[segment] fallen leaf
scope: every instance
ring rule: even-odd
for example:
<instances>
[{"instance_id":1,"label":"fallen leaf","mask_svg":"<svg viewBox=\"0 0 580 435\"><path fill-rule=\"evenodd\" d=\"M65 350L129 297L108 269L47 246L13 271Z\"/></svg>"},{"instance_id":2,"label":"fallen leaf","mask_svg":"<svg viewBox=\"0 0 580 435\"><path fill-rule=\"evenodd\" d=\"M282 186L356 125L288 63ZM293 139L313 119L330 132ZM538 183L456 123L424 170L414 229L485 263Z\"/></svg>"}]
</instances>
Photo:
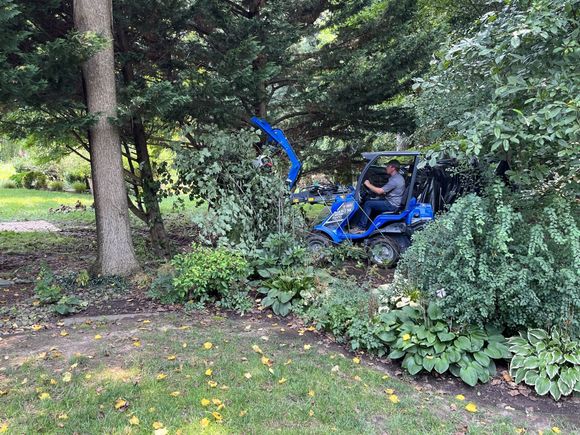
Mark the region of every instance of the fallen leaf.
<instances>
[{"instance_id":1,"label":"fallen leaf","mask_svg":"<svg viewBox=\"0 0 580 435\"><path fill-rule=\"evenodd\" d=\"M311 332L316 330L317 329L313 326L308 326L310 327L306 328L307 331L311 331Z\"/></svg>"},{"instance_id":2,"label":"fallen leaf","mask_svg":"<svg viewBox=\"0 0 580 435\"><path fill-rule=\"evenodd\" d=\"M266 356L262 356L261 360L262 364L267 366L270 367L273 365L272 361L267 357Z\"/></svg>"},{"instance_id":3,"label":"fallen leaf","mask_svg":"<svg viewBox=\"0 0 580 435\"><path fill-rule=\"evenodd\" d=\"M315 395L315 391L313 390L309 390L308 392L308 396L310 397L314 397Z\"/></svg>"},{"instance_id":4,"label":"fallen leaf","mask_svg":"<svg viewBox=\"0 0 580 435\"><path fill-rule=\"evenodd\" d=\"M101 340L102 338L102 336L98 334L94 336L94 339L97 340Z\"/></svg>"},{"instance_id":5,"label":"fallen leaf","mask_svg":"<svg viewBox=\"0 0 580 435\"><path fill-rule=\"evenodd\" d=\"M210 422L208 418L204 418L200 420L200 425L204 428L205 428L209 426Z\"/></svg>"},{"instance_id":6,"label":"fallen leaf","mask_svg":"<svg viewBox=\"0 0 580 435\"><path fill-rule=\"evenodd\" d=\"M57 385L58 382L54 379L50 379L50 384L53 385Z\"/></svg>"},{"instance_id":7,"label":"fallen leaf","mask_svg":"<svg viewBox=\"0 0 580 435\"><path fill-rule=\"evenodd\" d=\"M263 352L259 346L255 344L253 345L252 346L252 350L257 353L259 354L263 354Z\"/></svg>"},{"instance_id":8,"label":"fallen leaf","mask_svg":"<svg viewBox=\"0 0 580 435\"><path fill-rule=\"evenodd\" d=\"M214 405L218 406L222 405L222 401L220 399L214 398L211 400Z\"/></svg>"},{"instance_id":9,"label":"fallen leaf","mask_svg":"<svg viewBox=\"0 0 580 435\"><path fill-rule=\"evenodd\" d=\"M361 361L360 358L356 357L355 356L352 360L354 364L360 364Z\"/></svg>"},{"instance_id":10,"label":"fallen leaf","mask_svg":"<svg viewBox=\"0 0 580 435\"><path fill-rule=\"evenodd\" d=\"M141 347L141 342L138 340L137 340L133 342L133 346L137 347Z\"/></svg>"},{"instance_id":11,"label":"fallen leaf","mask_svg":"<svg viewBox=\"0 0 580 435\"><path fill-rule=\"evenodd\" d=\"M465 399L465 396L461 394L459 394L455 396L455 399L462 401L466 400Z\"/></svg>"},{"instance_id":12,"label":"fallen leaf","mask_svg":"<svg viewBox=\"0 0 580 435\"><path fill-rule=\"evenodd\" d=\"M306 344L303 346L304 350L309 350L311 349L311 345L310 344Z\"/></svg>"},{"instance_id":13,"label":"fallen leaf","mask_svg":"<svg viewBox=\"0 0 580 435\"><path fill-rule=\"evenodd\" d=\"M9 426L7 422L4 422L0 424L0 433L4 433L8 431Z\"/></svg>"},{"instance_id":14,"label":"fallen leaf","mask_svg":"<svg viewBox=\"0 0 580 435\"><path fill-rule=\"evenodd\" d=\"M393 394L392 393L389 397L389 400L394 404L396 404L400 402L400 401L397 395Z\"/></svg>"},{"instance_id":15,"label":"fallen leaf","mask_svg":"<svg viewBox=\"0 0 580 435\"><path fill-rule=\"evenodd\" d=\"M216 382L212 380L209 381L208 382L208 386L212 388L214 388L218 385L217 382Z\"/></svg>"},{"instance_id":16,"label":"fallen leaf","mask_svg":"<svg viewBox=\"0 0 580 435\"><path fill-rule=\"evenodd\" d=\"M68 416L66 413L62 413L57 416L57 418L60 420L68 420L69 417Z\"/></svg>"},{"instance_id":17,"label":"fallen leaf","mask_svg":"<svg viewBox=\"0 0 580 435\"><path fill-rule=\"evenodd\" d=\"M338 372L340 369L338 365L336 365L332 367L331 372L334 373Z\"/></svg>"},{"instance_id":18,"label":"fallen leaf","mask_svg":"<svg viewBox=\"0 0 580 435\"><path fill-rule=\"evenodd\" d=\"M168 357L167 355L167 360L172 361L176 359L176 355L169 355Z\"/></svg>"},{"instance_id":19,"label":"fallen leaf","mask_svg":"<svg viewBox=\"0 0 580 435\"><path fill-rule=\"evenodd\" d=\"M382 378L384 380L386 380L390 378L388 375L383 375Z\"/></svg>"},{"instance_id":20,"label":"fallen leaf","mask_svg":"<svg viewBox=\"0 0 580 435\"><path fill-rule=\"evenodd\" d=\"M208 376L212 376L213 371L211 371L213 370L209 368L205 371L205 375Z\"/></svg>"},{"instance_id":21,"label":"fallen leaf","mask_svg":"<svg viewBox=\"0 0 580 435\"><path fill-rule=\"evenodd\" d=\"M60 336L65 337L69 335L67 331L65 330L61 330L60 332Z\"/></svg>"},{"instance_id":22,"label":"fallen leaf","mask_svg":"<svg viewBox=\"0 0 580 435\"><path fill-rule=\"evenodd\" d=\"M278 380L278 384L283 384L287 382L287 379L283 377L284 378L282 378Z\"/></svg>"},{"instance_id":23,"label":"fallen leaf","mask_svg":"<svg viewBox=\"0 0 580 435\"><path fill-rule=\"evenodd\" d=\"M507 382L513 382L513 378L512 377L507 370L503 370L505 371L502 371L502 378Z\"/></svg>"},{"instance_id":24,"label":"fallen leaf","mask_svg":"<svg viewBox=\"0 0 580 435\"><path fill-rule=\"evenodd\" d=\"M182 330L186 330L190 328L190 326L186 325L182 326L181 326L177 329Z\"/></svg>"},{"instance_id":25,"label":"fallen leaf","mask_svg":"<svg viewBox=\"0 0 580 435\"><path fill-rule=\"evenodd\" d=\"M222 415L218 412L215 411L211 413L214 418L217 422L221 422L223 419Z\"/></svg>"},{"instance_id":26,"label":"fallen leaf","mask_svg":"<svg viewBox=\"0 0 580 435\"><path fill-rule=\"evenodd\" d=\"M40 400L49 400L51 397L49 393L45 392L42 393L38 396Z\"/></svg>"},{"instance_id":27,"label":"fallen leaf","mask_svg":"<svg viewBox=\"0 0 580 435\"><path fill-rule=\"evenodd\" d=\"M182 348L187 348L187 343L185 342L182 343Z\"/></svg>"},{"instance_id":28,"label":"fallen leaf","mask_svg":"<svg viewBox=\"0 0 580 435\"><path fill-rule=\"evenodd\" d=\"M385 389L385 393L389 395L390 395L394 394L394 390L389 388L387 389Z\"/></svg>"},{"instance_id":29,"label":"fallen leaf","mask_svg":"<svg viewBox=\"0 0 580 435\"><path fill-rule=\"evenodd\" d=\"M85 374L85 378L86 380L90 380L92 377L92 375L90 374Z\"/></svg>"},{"instance_id":30,"label":"fallen leaf","mask_svg":"<svg viewBox=\"0 0 580 435\"><path fill-rule=\"evenodd\" d=\"M0 397L8 394L8 390L0 390Z\"/></svg>"},{"instance_id":31,"label":"fallen leaf","mask_svg":"<svg viewBox=\"0 0 580 435\"><path fill-rule=\"evenodd\" d=\"M128 403L126 400L122 399L118 398L120 399L117 399L114 405L115 409L120 410L124 410L127 408L128 404Z\"/></svg>"},{"instance_id":32,"label":"fallen leaf","mask_svg":"<svg viewBox=\"0 0 580 435\"><path fill-rule=\"evenodd\" d=\"M168 377L167 376L167 375L163 373L159 373L156 377L156 380L162 380Z\"/></svg>"},{"instance_id":33,"label":"fallen leaf","mask_svg":"<svg viewBox=\"0 0 580 435\"><path fill-rule=\"evenodd\" d=\"M140 421L138 417L134 415L129 420L130 425L139 425Z\"/></svg>"},{"instance_id":34,"label":"fallen leaf","mask_svg":"<svg viewBox=\"0 0 580 435\"><path fill-rule=\"evenodd\" d=\"M247 413L247 411L246 410L242 410L241 412L240 410L239 417L244 417Z\"/></svg>"},{"instance_id":35,"label":"fallen leaf","mask_svg":"<svg viewBox=\"0 0 580 435\"><path fill-rule=\"evenodd\" d=\"M554 426L554 427L551 428L551 429L553 433L557 433L557 434L561 433L561 431L559 427Z\"/></svg>"},{"instance_id":36,"label":"fallen leaf","mask_svg":"<svg viewBox=\"0 0 580 435\"><path fill-rule=\"evenodd\" d=\"M286 366L291 364L292 363L292 359L288 359L284 364Z\"/></svg>"},{"instance_id":37,"label":"fallen leaf","mask_svg":"<svg viewBox=\"0 0 580 435\"><path fill-rule=\"evenodd\" d=\"M180 391L174 391L169 394L169 395L173 397L177 397L181 395Z\"/></svg>"},{"instance_id":38,"label":"fallen leaf","mask_svg":"<svg viewBox=\"0 0 580 435\"><path fill-rule=\"evenodd\" d=\"M41 330L44 327L41 325L35 324L34 323L31 327L32 330L37 331Z\"/></svg>"},{"instance_id":39,"label":"fallen leaf","mask_svg":"<svg viewBox=\"0 0 580 435\"><path fill-rule=\"evenodd\" d=\"M466 410L473 413L477 412L477 408L476 404L472 403L468 403L465 407Z\"/></svg>"},{"instance_id":40,"label":"fallen leaf","mask_svg":"<svg viewBox=\"0 0 580 435\"><path fill-rule=\"evenodd\" d=\"M516 433L521 434L525 433L526 431L526 429L524 428L516 428Z\"/></svg>"},{"instance_id":41,"label":"fallen leaf","mask_svg":"<svg viewBox=\"0 0 580 435\"><path fill-rule=\"evenodd\" d=\"M70 372L65 372L62 379L64 383L65 381L66 383L71 382L72 378L72 373Z\"/></svg>"},{"instance_id":42,"label":"fallen leaf","mask_svg":"<svg viewBox=\"0 0 580 435\"><path fill-rule=\"evenodd\" d=\"M252 377L251 373L248 372L244 374L244 377L247 379L251 379Z\"/></svg>"},{"instance_id":43,"label":"fallen leaf","mask_svg":"<svg viewBox=\"0 0 580 435\"><path fill-rule=\"evenodd\" d=\"M309 411L309 415L310 417L314 416L314 412L311 408Z\"/></svg>"},{"instance_id":44,"label":"fallen leaf","mask_svg":"<svg viewBox=\"0 0 580 435\"><path fill-rule=\"evenodd\" d=\"M164 426L161 422L155 421L152 425L153 429L155 429L155 430L163 428Z\"/></svg>"},{"instance_id":45,"label":"fallen leaf","mask_svg":"<svg viewBox=\"0 0 580 435\"><path fill-rule=\"evenodd\" d=\"M203 348L207 350L208 350L212 349L213 345L211 342L206 342L203 344Z\"/></svg>"}]
</instances>

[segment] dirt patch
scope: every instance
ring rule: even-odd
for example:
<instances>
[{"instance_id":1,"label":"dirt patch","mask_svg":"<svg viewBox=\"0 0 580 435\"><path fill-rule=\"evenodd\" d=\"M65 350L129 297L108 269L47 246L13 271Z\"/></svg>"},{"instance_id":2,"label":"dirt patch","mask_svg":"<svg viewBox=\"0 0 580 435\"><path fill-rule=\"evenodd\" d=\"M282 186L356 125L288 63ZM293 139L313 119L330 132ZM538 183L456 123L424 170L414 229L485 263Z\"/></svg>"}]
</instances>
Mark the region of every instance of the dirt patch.
<instances>
[{"instance_id":1,"label":"dirt patch","mask_svg":"<svg viewBox=\"0 0 580 435\"><path fill-rule=\"evenodd\" d=\"M36 221L28 221L0 222L0 231L27 232L58 232L62 230L50 222L42 220Z\"/></svg>"}]
</instances>

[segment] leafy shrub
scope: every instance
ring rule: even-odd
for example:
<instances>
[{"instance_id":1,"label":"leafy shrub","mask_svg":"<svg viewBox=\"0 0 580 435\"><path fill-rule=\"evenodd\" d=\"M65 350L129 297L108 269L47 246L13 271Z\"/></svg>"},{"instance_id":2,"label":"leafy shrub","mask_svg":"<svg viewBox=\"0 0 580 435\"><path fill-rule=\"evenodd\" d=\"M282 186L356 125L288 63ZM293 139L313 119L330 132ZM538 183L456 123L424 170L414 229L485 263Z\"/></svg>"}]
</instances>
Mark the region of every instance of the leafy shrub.
<instances>
[{"instance_id":1,"label":"leafy shrub","mask_svg":"<svg viewBox=\"0 0 580 435\"><path fill-rule=\"evenodd\" d=\"M42 304L51 304L57 302L61 298L62 290L60 286L55 283L55 277L53 273L46 265L42 265L40 271L39 275L37 278L37 282L34 288L34 293Z\"/></svg>"},{"instance_id":2,"label":"leafy shrub","mask_svg":"<svg viewBox=\"0 0 580 435\"><path fill-rule=\"evenodd\" d=\"M359 284L346 280L338 280L336 279L331 281L326 290L322 293L319 296L306 311L305 318L316 323L317 328L329 331L336 337L337 341L341 342L345 340L349 328L352 322L356 319L363 319L368 322L371 316L369 311L371 296L369 292L361 288Z\"/></svg>"},{"instance_id":3,"label":"leafy shrub","mask_svg":"<svg viewBox=\"0 0 580 435\"><path fill-rule=\"evenodd\" d=\"M580 274L580 233L572 204L561 198L549 197L543 199L537 196L529 198L522 195L510 196L495 185L484 198L469 194L456 202L450 210L414 236L412 246L407 250L399 264L400 277L404 280L403 284L420 289L428 299L436 301L443 310L445 318L461 325L493 323L514 329L560 325L569 329L574 337L580 332Z\"/></svg>"},{"instance_id":4,"label":"leafy shrub","mask_svg":"<svg viewBox=\"0 0 580 435\"><path fill-rule=\"evenodd\" d=\"M176 294L173 282L175 275L175 269L170 264L162 266L158 271L156 277L153 281L148 292L148 296L163 303L167 304L174 303L181 299Z\"/></svg>"},{"instance_id":5,"label":"leafy shrub","mask_svg":"<svg viewBox=\"0 0 580 435\"><path fill-rule=\"evenodd\" d=\"M32 171L25 173L22 179L22 184L24 188L31 189L42 189L47 187L47 178L45 174L41 172L35 171Z\"/></svg>"},{"instance_id":6,"label":"leafy shrub","mask_svg":"<svg viewBox=\"0 0 580 435\"><path fill-rule=\"evenodd\" d=\"M23 179L26 174L27 173L18 173L11 175L8 179L12 181L17 185L15 186L19 188L23 187Z\"/></svg>"},{"instance_id":7,"label":"leafy shrub","mask_svg":"<svg viewBox=\"0 0 580 435\"><path fill-rule=\"evenodd\" d=\"M268 278L258 290L261 293L266 295L261 302L264 307L271 307L275 314L282 316L287 316L294 306L301 305L314 298L317 284L315 270L311 267L296 269L290 269L283 271L277 271L271 274L270 270L261 270L261 277Z\"/></svg>"},{"instance_id":8,"label":"leafy shrub","mask_svg":"<svg viewBox=\"0 0 580 435\"><path fill-rule=\"evenodd\" d=\"M260 276L269 278L277 272L285 268L300 267L307 266L311 261L309 250L297 240L295 236L289 233L273 233L266 238L262 244L261 248L252 251L250 255L252 265L256 271Z\"/></svg>"},{"instance_id":9,"label":"leafy shrub","mask_svg":"<svg viewBox=\"0 0 580 435\"><path fill-rule=\"evenodd\" d=\"M368 254L364 248L364 246L360 244L356 245L349 241L342 242L343 243L326 248L323 252L320 253L320 258L334 267L341 267L348 260L358 262L368 260Z\"/></svg>"},{"instance_id":10,"label":"leafy shrub","mask_svg":"<svg viewBox=\"0 0 580 435\"><path fill-rule=\"evenodd\" d=\"M205 302L211 300L219 300L228 295L232 288L240 288L244 286L249 272L249 264L240 253L223 247L215 249L194 244L192 252L175 256L171 263L176 270L170 297L176 302L190 300Z\"/></svg>"},{"instance_id":11,"label":"leafy shrub","mask_svg":"<svg viewBox=\"0 0 580 435\"><path fill-rule=\"evenodd\" d=\"M0 188L10 189L14 189L18 187L17 184L14 180L10 179L6 180L4 180L0 181Z\"/></svg>"},{"instance_id":12,"label":"leafy shrub","mask_svg":"<svg viewBox=\"0 0 580 435\"><path fill-rule=\"evenodd\" d=\"M49 190L54 191L63 191L64 189L64 183L61 181L60 181L56 180L58 181L53 181L49 183Z\"/></svg>"},{"instance_id":13,"label":"leafy shrub","mask_svg":"<svg viewBox=\"0 0 580 435\"><path fill-rule=\"evenodd\" d=\"M78 297L65 295L59 299L56 303L53 308L54 312L64 316L81 311L89 304L85 301L81 301Z\"/></svg>"},{"instance_id":14,"label":"leafy shrub","mask_svg":"<svg viewBox=\"0 0 580 435\"><path fill-rule=\"evenodd\" d=\"M76 181L78 182L73 182L71 185L72 189L77 193L83 193L87 191L87 187L85 183L84 182Z\"/></svg>"},{"instance_id":15,"label":"leafy shrub","mask_svg":"<svg viewBox=\"0 0 580 435\"><path fill-rule=\"evenodd\" d=\"M221 308L229 310L232 310L241 314L244 314L250 311L254 306L254 301L249 295L247 290L238 289L236 285L236 287L230 288L226 293L222 295L222 299L216 302L216 305Z\"/></svg>"},{"instance_id":16,"label":"leafy shrub","mask_svg":"<svg viewBox=\"0 0 580 435\"><path fill-rule=\"evenodd\" d=\"M73 169L67 170L64 174L64 178L67 183L72 184L77 183L83 183L86 187L86 181L90 176L90 166L85 168L77 169Z\"/></svg>"},{"instance_id":17,"label":"leafy shrub","mask_svg":"<svg viewBox=\"0 0 580 435\"><path fill-rule=\"evenodd\" d=\"M418 374L422 371L444 373L449 370L453 375L459 377L470 386L474 386L479 381L484 383L489 381L496 371L494 359L502 359L511 356L505 343L505 339L497 330L490 328L469 327L464 332L452 332L444 319L443 311L434 303L430 303L426 310L419 306L413 307L407 306L399 310L395 310L379 315L380 322L375 329L375 334L390 349L389 358L394 359L403 358L402 367L412 375Z\"/></svg>"},{"instance_id":18,"label":"leafy shrub","mask_svg":"<svg viewBox=\"0 0 580 435\"><path fill-rule=\"evenodd\" d=\"M524 382L528 385L534 387L537 394L544 395L549 392L556 401L563 396L571 395L573 391L580 392L580 343L562 334L555 329L549 335L546 331L539 329L529 329L526 334L522 333L517 337L509 338L510 349L514 354L510 364L510 372L516 383Z\"/></svg>"}]
</instances>

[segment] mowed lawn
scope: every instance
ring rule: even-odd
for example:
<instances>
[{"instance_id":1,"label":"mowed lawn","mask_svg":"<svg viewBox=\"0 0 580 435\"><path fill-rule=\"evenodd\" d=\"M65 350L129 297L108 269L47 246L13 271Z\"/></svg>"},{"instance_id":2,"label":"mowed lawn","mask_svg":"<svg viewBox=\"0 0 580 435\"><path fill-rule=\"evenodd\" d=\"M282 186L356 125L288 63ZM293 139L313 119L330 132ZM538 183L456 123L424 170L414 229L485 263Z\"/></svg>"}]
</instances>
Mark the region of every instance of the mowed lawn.
<instances>
[{"instance_id":1,"label":"mowed lawn","mask_svg":"<svg viewBox=\"0 0 580 435\"><path fill-rule=\"evenodd\" d=\"M7 366L0 375L0 426L8 433L100 433L117 434L140 433L175 434L220 433L275 434L376 434L451 434L468 430L470 434L514 434L519 420L496 416L495 412L478 403L476 413L464 409L470 401L477 402L477 396L456 399L453 392L443 395L434 391L429 392L368 365L364 357L359 360L334 348L325 346L316 332L291 327L285 323L265 322L256 318L234 319L208 314L197 316L197 320L175 315L125 320L114 324L84 323L80 325L56 328L9 339L4 346L6 358L0 364Z\"/></svg>"}]
</instances>

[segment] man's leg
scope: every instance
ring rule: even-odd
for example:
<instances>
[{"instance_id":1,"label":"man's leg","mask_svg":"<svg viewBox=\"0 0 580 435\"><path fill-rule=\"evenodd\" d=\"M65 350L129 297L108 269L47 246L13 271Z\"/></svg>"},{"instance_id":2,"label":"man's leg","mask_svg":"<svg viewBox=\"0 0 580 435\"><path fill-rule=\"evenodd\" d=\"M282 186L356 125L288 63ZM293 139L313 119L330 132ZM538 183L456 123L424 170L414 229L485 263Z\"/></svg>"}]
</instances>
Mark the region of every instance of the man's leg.
<instances>
[{"instance_id":1,"label":"man's leg","mask_svg":"<svg viewBox=\"0 0 580 435\"><path fill-rule=\"evenodd\" d=\"M375 211L379 213L387 212L396 210L396 208L386 200L369 200L364 203L363 208L363 213L358 224L359 227L366 229L368 225L368 221L370 218L372 212Z\"/></svg>"}]
</instances>

